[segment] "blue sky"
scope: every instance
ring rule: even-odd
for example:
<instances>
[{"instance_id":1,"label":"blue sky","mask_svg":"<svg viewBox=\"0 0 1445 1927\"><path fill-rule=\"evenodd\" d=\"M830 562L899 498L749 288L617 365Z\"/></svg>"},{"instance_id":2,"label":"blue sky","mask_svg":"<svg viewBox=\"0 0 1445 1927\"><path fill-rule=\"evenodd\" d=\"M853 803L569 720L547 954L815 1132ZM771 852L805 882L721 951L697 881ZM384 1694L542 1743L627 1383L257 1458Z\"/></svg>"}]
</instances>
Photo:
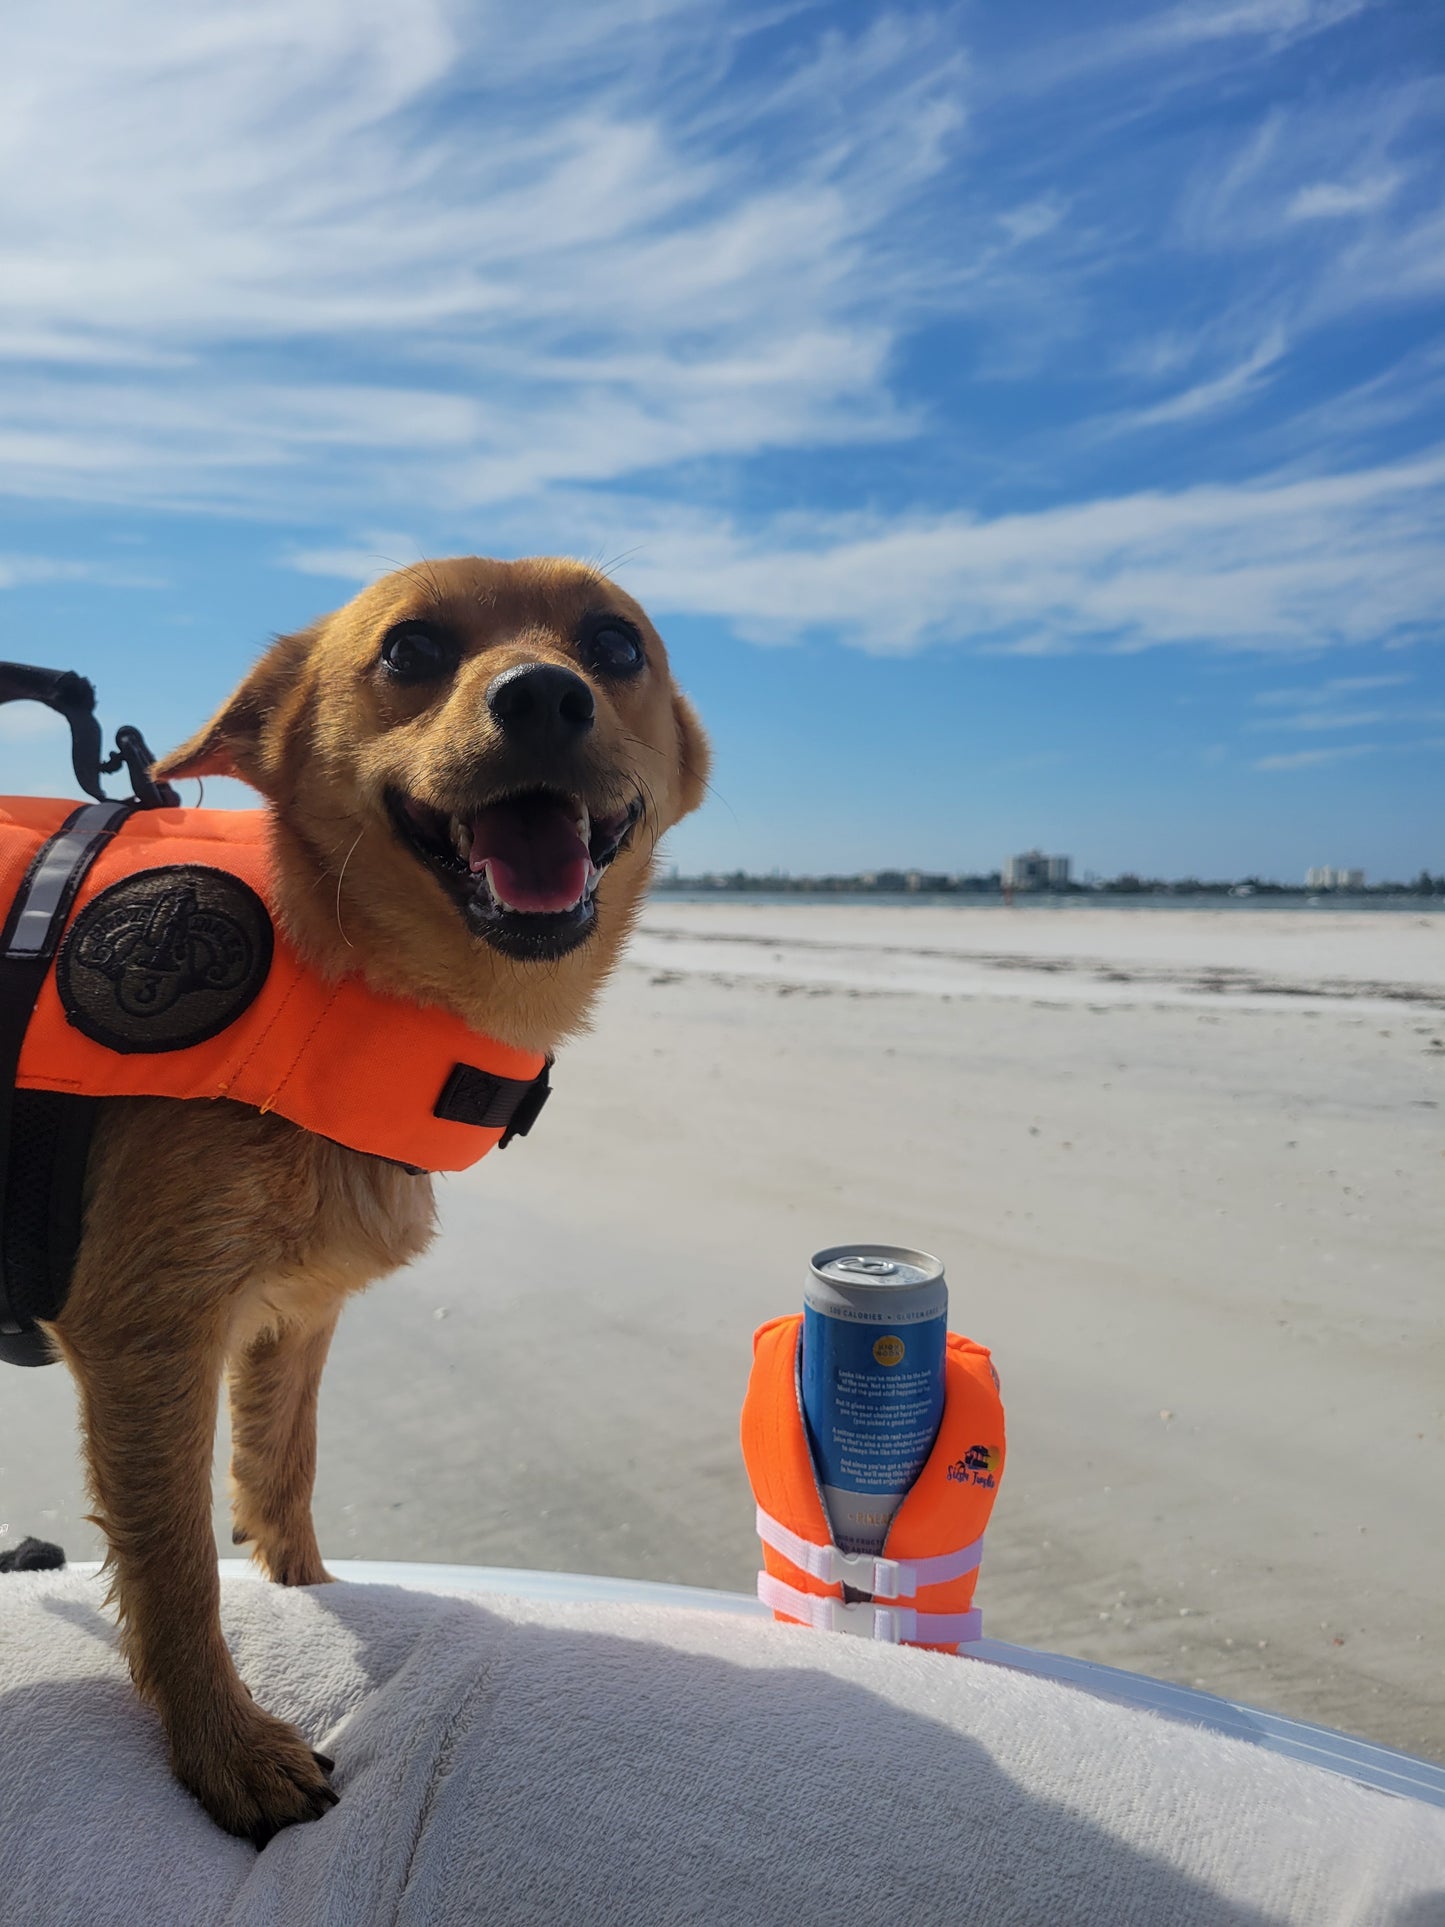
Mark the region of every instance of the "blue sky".
<instances>
[{"instance_id":1,"label":"blue sky","mask_svg":"<svg viewBox=\"0 0 1445 1927\"><path fill-rule=\"evenodd\" d=\"M158 746L187 734L273 634L340 603L368 576L428 553L565 551L604 561L652 610L717 740L716 798L671 841L682 868L986 867L1035 842L1102 872L1300 875L1309 863L1364 865L1374 877L1445 868L1445 143L1445 44L1435 0L1243 0L927 7L297 0L220 4L59 0L11 19L0 86L0 654L90 672L111 721L138 720ZM0 710L0 752L13 788L57 787L65 760L45 718Z\"/></svg>"}]
</instances>

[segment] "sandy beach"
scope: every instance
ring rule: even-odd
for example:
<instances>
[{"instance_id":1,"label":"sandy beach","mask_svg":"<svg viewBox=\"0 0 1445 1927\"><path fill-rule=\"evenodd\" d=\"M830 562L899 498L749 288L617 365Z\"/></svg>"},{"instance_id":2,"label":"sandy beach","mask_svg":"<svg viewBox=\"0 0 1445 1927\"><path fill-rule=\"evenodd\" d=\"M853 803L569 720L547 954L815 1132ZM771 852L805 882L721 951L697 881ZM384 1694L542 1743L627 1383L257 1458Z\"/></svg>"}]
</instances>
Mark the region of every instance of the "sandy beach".
<instances>
[{"instance_id":1,"label":"sandy beach","mask_svg":"<svg viewBox=\"0 0 1445 1927\"><path fill-rule=\"evenodd\" d=\"M757 1557L735 1431L755 1324L798 1305L810 1251L848 1237L917 1243L947 1261L953 1324L993 1347L1008 1407L1011 1451L978 1591L989 1633L1194 1684L1445 1758L1442 1502L1445 1483L1445 916L1270 912L898 909L810 903L697 904L657 900L589 1035L564 1052L552 1104L531 1139L443 1186L445 1234L427 1260L348 1310L323 1390L319 1530L332 1555L438 1559L620 1573L750 1591ZM70 1383L59 1370L8 1374L0 1431L0 1517L89 1558L97 1549L79 1482Z\"/></svg>"}]
</instances>

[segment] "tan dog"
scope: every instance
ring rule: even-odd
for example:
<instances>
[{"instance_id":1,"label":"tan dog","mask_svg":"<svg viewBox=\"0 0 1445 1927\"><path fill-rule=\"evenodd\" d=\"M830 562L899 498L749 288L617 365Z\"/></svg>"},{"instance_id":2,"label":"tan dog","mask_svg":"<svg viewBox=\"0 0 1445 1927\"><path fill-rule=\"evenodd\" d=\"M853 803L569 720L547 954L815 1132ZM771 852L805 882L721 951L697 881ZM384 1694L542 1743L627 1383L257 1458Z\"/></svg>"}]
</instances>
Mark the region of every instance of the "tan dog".
<instances>
[{"instance_id":1,"label":"tan dog","mask_svg":"<svg viewBox=\"0 0 1445 1927\"><path fill-rule=\"evenodd\" d=\"M640 906L658 836L700 802L709 756L695 717L672 685L663 644L640 607L601 575L571 562L459 560L421 565L386 578L311 630L278 641L206 730L157 766L160 775L238 774L265 794L273 816L277 916L305 959L328 976L361 972L377 990L446 1008L476 1029L523 1049L548 1052L581 1026ZM250 1699L222 1639L210 1511L211 1456L221 1377L229 1376L235 1535L285 1585L326 1580L311 1519L318 1381L345 1296L424 1251L434 1230L431 1181L231 1102L118 1099L103 1104L88 1176L85 1233L69 1297L52 1332L80 1387L89 1475L134 1680L163 1718L175 1771L222 1827L258 1842L334 1803L324 1757Z\"/></svg>"}]
</instances>

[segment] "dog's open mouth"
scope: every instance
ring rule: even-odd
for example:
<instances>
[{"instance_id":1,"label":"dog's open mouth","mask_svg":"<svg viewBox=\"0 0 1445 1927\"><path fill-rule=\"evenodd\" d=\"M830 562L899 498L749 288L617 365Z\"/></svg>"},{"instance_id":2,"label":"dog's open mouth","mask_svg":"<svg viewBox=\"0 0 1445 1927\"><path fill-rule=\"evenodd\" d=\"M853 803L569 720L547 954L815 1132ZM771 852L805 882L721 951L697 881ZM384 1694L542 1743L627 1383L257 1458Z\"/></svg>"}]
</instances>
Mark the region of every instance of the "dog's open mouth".
<instances>
[{"instance_id":1,"label":"dog's open mouth","mask_svg":"<svg viewBox=\"0 0 1445 1927\"><path fill-rule=\"evenodd\" d=\"M404 841L439 877L458 900L472 928L504 953L525 959L562 956L589 935L596 921L595 891L606 868L622 850L642 813L640 798L609 814L593 816L583 799L542 788L497 798L460 815L443 813L414 798L389 791L387 804Z\"/></svg>"}]
</instances>

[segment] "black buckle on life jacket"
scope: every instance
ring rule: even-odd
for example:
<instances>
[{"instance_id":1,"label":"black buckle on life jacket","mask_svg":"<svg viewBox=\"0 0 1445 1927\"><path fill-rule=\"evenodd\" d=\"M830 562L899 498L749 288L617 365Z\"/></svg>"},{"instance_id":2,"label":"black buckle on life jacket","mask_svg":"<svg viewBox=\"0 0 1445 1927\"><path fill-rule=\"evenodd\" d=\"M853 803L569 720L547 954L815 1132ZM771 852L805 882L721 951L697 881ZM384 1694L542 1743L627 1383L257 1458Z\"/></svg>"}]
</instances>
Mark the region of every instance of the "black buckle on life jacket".
<instances>
[{"instance_id":1,"label":"black buckle on life jacket","mask_svg":"<svg viewBox=\"0 0 1445 1927\"><path fill-rule=\"evenodd\" d=\"M550 1057L536 1078L525 1089L496 1148L505 1149L516 1137L526 1137L551 1095L550 1077L551 1061Z\"/></svg>"}]
</instances>

